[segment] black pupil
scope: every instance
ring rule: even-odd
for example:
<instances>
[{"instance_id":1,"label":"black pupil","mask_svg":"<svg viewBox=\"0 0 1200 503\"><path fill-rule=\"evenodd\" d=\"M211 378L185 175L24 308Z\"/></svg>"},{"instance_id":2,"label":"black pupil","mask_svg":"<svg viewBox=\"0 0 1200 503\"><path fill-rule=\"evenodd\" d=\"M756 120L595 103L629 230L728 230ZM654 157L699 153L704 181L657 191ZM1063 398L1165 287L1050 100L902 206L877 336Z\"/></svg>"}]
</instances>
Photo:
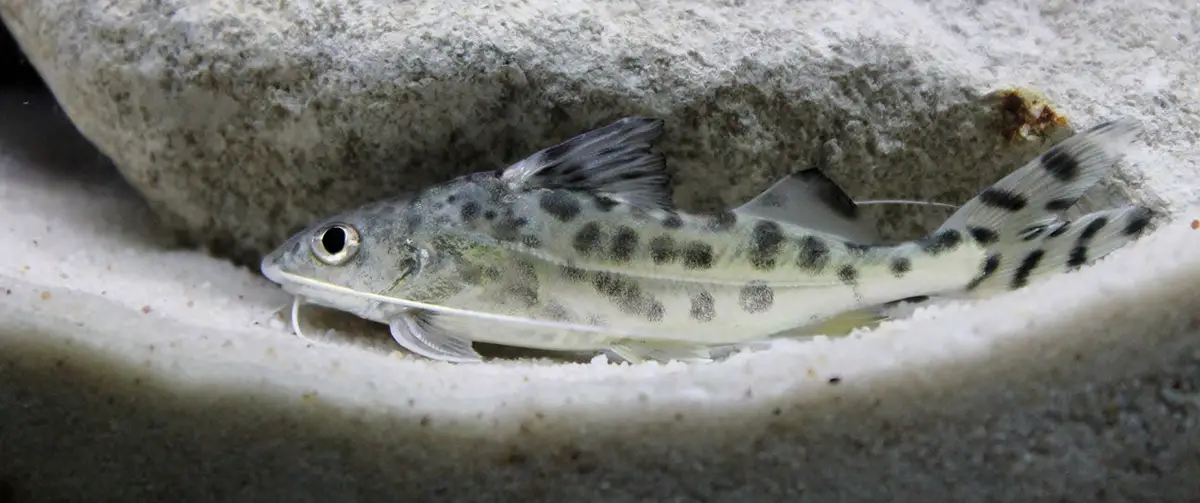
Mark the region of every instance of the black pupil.
<instances>
[{"instance_id":1,"label":"black pupil","mask_svg":"<svg viewBox=\"0 0 1200 503\"><path fill-rule=\"evenodd\" d=\"M332 254L337 254L343 250L345 242L345 231L339 227L332 227L325 232L321 238L321 242L327 253Z\"/></svg>"}]
</instances>

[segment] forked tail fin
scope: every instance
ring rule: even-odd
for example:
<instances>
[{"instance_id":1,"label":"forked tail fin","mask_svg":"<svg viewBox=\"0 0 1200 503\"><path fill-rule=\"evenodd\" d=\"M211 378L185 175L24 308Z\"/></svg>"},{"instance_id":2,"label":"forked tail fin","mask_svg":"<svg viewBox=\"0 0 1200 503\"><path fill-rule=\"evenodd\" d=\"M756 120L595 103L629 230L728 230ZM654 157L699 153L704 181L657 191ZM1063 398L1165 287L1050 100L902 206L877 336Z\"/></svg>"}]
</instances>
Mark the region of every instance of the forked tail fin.
<instances>
[{"instance_id":1,"label":"forked tail fin","mask_svg":"<svg viewBox=\"0 0 1200 503\"><path fill-rule=\"evenodd\" d=\"M1143 129L1138 121L1126 118L1100 124L1058 143L1041 155L982 191L979 195L966 203L939 228L938 232L957 231L988 251L977 275L966 287L971 292L1000 289L1016 289L1046 274L1072 270L1101 257L1135 239L1149 224L1154 214L1149 208L1131 206L1089 213L1072 222L1062 220L1063 213L1074 205L1085 192L1110 173L1118 158Z\"/></svg>"},{"instance_id":2,"label":"forked tail fin","mask_svg":"<svg viewBox=\"0 0 1200 503\"><path fill-rule=\"evenodd\" d=\"M966 287L971 294L1000 290L1016 290L1046 275L1072 271L1106 255L1134 240L1147 228L1154 215L1153 211L1145 207L1128 206L1120 208L1098 211L1083 216L1074 221L1057 221L1050 225L1033 228L1019 241L1005 241L990 247L977 275Z\"/></svg>"}]
</instances>

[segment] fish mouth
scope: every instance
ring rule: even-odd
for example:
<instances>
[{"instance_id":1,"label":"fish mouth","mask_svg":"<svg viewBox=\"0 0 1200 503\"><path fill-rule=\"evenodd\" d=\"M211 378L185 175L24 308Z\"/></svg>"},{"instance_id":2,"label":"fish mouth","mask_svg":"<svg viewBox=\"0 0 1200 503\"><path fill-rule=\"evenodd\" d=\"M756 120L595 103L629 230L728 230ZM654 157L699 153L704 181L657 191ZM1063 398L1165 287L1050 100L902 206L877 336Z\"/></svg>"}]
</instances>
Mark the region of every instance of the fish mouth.
<instances>
[{"instance_id":1,"label":"fish mouth","mask_svg":"<svg viewBox=\"0 0 1200 503\"><path fill-rule=\"evenodd\" d=\"M287 274L283 272L282 267L272 261L269 258L264 260L260 266L260 272L269 280L282 286L287 290L286 279Z\"/></svg>"},{"instance_id":2,"label":"fish mouth","mask_svg":"<svg viewBox=\"0 0 1200 503\"><path fill-rule=\"evenodd\" d=\"M261 273L274 283L278 283L284 291L296 297L303 298L306 303L323 306L350 313L372 321L385 322L381 309L384 305L371 294L305 277L284 271L278 264L262 264Z\"/></svg>"},{"instance_id":3,"label":"fish mouth","mask_svg":"<svg viewBox=\"0 0 1200 503\"><path fill-rule=\"evenodd\" d=\"M264 256L261 261L259 267L261 274L271 281L287 288L287 280L288 274L284 272L279 260L282 254L282 247Z\"/></svg>"}]
</instances>

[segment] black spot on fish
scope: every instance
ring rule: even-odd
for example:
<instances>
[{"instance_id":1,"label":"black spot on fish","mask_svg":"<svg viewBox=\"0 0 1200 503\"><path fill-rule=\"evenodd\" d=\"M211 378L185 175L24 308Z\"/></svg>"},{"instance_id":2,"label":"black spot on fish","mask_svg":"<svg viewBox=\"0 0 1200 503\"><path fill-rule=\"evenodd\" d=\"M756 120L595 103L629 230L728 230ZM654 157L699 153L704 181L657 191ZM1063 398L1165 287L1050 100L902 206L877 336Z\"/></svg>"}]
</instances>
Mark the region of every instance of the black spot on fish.
<instances>
[{"instance_id":1,"label":"black spot on fish","mask_svg":"<svg viewBox=\"0 0 1200 503\"><path fill-rule=\"evenodd\" d=\"M1010 286L1014 290L1023 287L1028 283L1028 280L1034 270L1039 264L1045 254L1044 250L1039 249L1031 252L1023 259L1014 273Z\"/></svg>"},{"instance_id":2,"label":"black spot on fish","mask_svg":"<svg viewBox=\"0 0 1200 503\"><path fill-rule=\"evenodd\" d=\"M483 214L484 218L490 221L495 219L497 215L495 211L490 209L483 212L485 213Z\"/></svg>"},{"instance_id":3,"label":"black spot on fish","mask_svg":"<svg viewBox=\"0 0 1200 503\"><path fill-rule=\"evenodd\" d=\"M465 267L459 270L459 277L464 283L472 285L479 285L483 284L486 277L486 273L487 269L479 267Z\"/></svg>"},{"instance_id":4,"label":"black spot on fish","mask_svg":"<svg viewBox=\"0 0 1200 503\"><path fill-rule=\"evenodd\" d=\"M1077 202L1077 198L1059 198L1047 202L1044 207L1045 210L1054 212L1067 210Z\"/></svg>"},{"instance_id":5,"label":"black spot on fish","mask_svg":"<svg viewBox=\"0 0 1200 503\"><path fill-rule=\"evenodd\" d=\"M585 256L590 254L597 246L601 239L601 229L599 224L595 222L588 222L578 230L573 239L572 246L575 251Z\"/></svg>"},{"instance_id":6,"label":"black spot on fish","mask_svg":"<svg viewBox=\"0 0 1200 503\"><path fill-rule=\"evenodd\" d=\"M587 278L586 271L580 268L567 265L561 266L561 273L564 279L576 282L584 282Z\"/></svg>"},{"instance_id":7,"label":"black spot on fish","mask_svg":"<svg viewBox=\"0 0 1200 503\"><path fill-rule=\"evenodd\" d=\"M487 185L488 203L492 205L497 205L501 203L508 192L502 184L496 183L494 176Z\"/></svg>"},{"instance_id":8,"label":"black spot on fish","mask_svg":"<svg viewBox=\"0 0 1200 503\"><path fill-rule=\"evenodd\" d=\"M659 265L672 262L676 259L677 253L674 240L668 236L658 236L650 240L649 244L651 256L654 263Z\"/></svg>"},{"instance_id":9,"label":"black spot on fish","mask_svg":"<svg viewBox=\"0 0 1200 503\"><path fill-rule=\"evenodd\" d=\"M565 191L551 190L543 193L539 199L539 205L541 209L561 221L566 222L573 220L581 213L582 209L577 199Z\"/></svg>"},{"instance_id":10,"label":"black spot on fish","mask_svg":"<svg viewBox=\"0 0 1200 503\"><path fill-rule=\"evenodd\" d=\"M1027 199L1019 194L1007 190L994 187L989 187L983 191L977 196L982 204L992 207L1006 210L1012 212L1017 212L1024 208L1027 204Z\"/></svg>"},{"instance_id":11,"label":"black spot on fish","mask_svg":"<svg viewBox=\"0 0 1200 503\"><path fill-rule=\"evenodd\" d=\"M1041 164L1053 177L1062 182L1069 182L1077 178L1081 170L1079 162L1063 149L1056 145L1041 156Z\"/></svg>"},{"instance_id":12,"label":"black spot on fish","mask_svg":"<svg viewBox=\"0 0 1200 503\"><path fill-rule=\"evenodd\" d=\"M796 262L797 266L803 269L815 272L820 272L827 266L830 256L830 251L827 245L818 238L814 236L805 236L798 241L799 250Z\"/></svg>"},{"instance_id":13,"label":"black spot on fish","mask_svg":"<svg viewBox=\"0 0 1200 503\"><path fill-rule=\"evenodd\" d=\"M458 199L458 194L451 194L446 198L446 203L450 204L452 205L457 203Z\"/></svg>"},{"instance_id":14,"label":"black spot on fish","mask_svg":"<svg viewBox=\"0 0 1200 503\"><path fill-rule=\"evenodd\" d=\"M1097 217L1086 225L1084 229L1080 234L1078 238L1081 241L1090 240L1095 237L1096 234L1108 224L1108 219L1104 217Z\"/></svg>"},{"instance_id":15,"label":"black spot on fish","mask_svg":"<svg viewBox=\"0 0 1200 503\"><path fill-rule=\"evenodd\" d=\"M1001 255L997 254L991 254L985 258L981 265L980 273L968 283L966 288L968 291L973 290L990 277L998 270L1001 263Z\"/></svg>"},{"instance_id":16,"label":"black spot on fish","mask_svg":"<svg viewBox=\"0 0 1200 503\"><path fill-rule=\"evenodd\" d=\"M597 291L602 294L609 297L622 297L626 295L626 290L637 285L624 280L618 275L606 272L599 272L594 275L592 284Z\"/></svg>"},{"instance_id":17,"label":"black spot on fish","mask_svg":"<svg viewBox=\"0 0 1200 503\"><path fill-rule=\"evenodd\" d=\"M714 232L723 232L733 228L737 221L737 215L731 211L727 210L711 216L706 225L707 229Z\"/></svg>"},{"instance_id":18,"label":"black spot on fish","mask_svg":"<svg viewBox=\"0 0 1200 503\"><path fill-rule=\"evenodd\" d=\"M611 198L599 195L595 195L593 201L593 203L596 209L601 212L609 212L619 203Z\"/></svg>"},{"instance_id":19,"label":"black spot on fish","mask_svg":"<svg viewBox=\"0 0 1200 503\"><path fill-rule=\"evenodd\" d=\"M656 304L662 305L655 300L644 295L638 284L634 281L620 275L604 272L595 273L593 284L597 291L610 299L624 313L643 316L649 319ZM658 314L660 321L662 314L661 309Z\"/></svg>"},{"instance_id":20,"label":"black spot on fish","mask_svg":"<svg viewBox=\"0 0 1200 503\"><path fill-rule=\"evenodd\" d=\"M998 233L996 231L983 227L973 226L968 228L968 231L976 242L982 246L988 246L998 241L999 237Z\"/></svg>"},{"instance_id":21,"label":"black spot on fish","mask_svg":"<svg viewBox=\"0 0 1200 503\"><path fill-rule=\"evenodd\" d=\"M493 266L485 266L482 271L482 276L487 279L493 281L499 280L502 276L502 272L497 268Z\"/></svg>"},{"instance_id":22,"label":"black spot on fish","mask_svg":"<svg viewBox=\"0 0 1200 503\"><path fill-rule=\"evenodd\" d=\"M681 218L677 215L672 214L664 218L661 223L665 228L672 229L678 229L683 226L683 222Z\"/></svg>"},{"instance_id":23,"label":"black spot on fish","mask_svg":"<svg viewBox=\"0 0 1200 503\"><path fill-rule=\"evenodd\" d=\"M1133 236L1142 233L1148 226L1154 215L1154 211L1147 208L1140 208L1131 214L1129 221L1123 230L1124 236Z\"/></svg>"},{"instance_id":24,"label":"black spot on fish","mask_svg":"<svg viewBox=\"0 0 1200 503\"><path fill-rule=\"evenodd\" d=\"M1070 221L1064 221L1052 231L1048 234L1047 238L1055 238L1060 236L1068 231L1070 225Z\"/></svg>"},{"instance_id":25,"label":"black spot on fish","mask_svg":"<svg viewBox=\"0 0 1200 503\"><path fill-rule=\"evenodd\" d=\"M689 313L692 319L702 322L708 322L715 318L715 306L714 299L711 294L705 291L692 296L690 300L691 305Z\"/></svg>"},{"instance_id":26,"label":"black spot on fish","mask_svg":"<svg viewBox=\"0 0 1200 503\"><path fill-rule=\"evenodd\" d=\"M688 269L707 269L712 267L714 259L712 246L702 242L694 242L684 246L681 251L684 267Z\"/></svg>"},{"instance_id":27,"label":"black spot on fish","mask_svg":"<svg viewBox=\"0 0 1200 503\"><path fill-rule=\"evenodd\" d=\"M919 239L918 243L925 252L931 255L937 255L954 249L960 244L962 239L961 235L957 230L951 229L947 229L930 236Z\"/></svg>"},{"instance_id":28,"label":"black spot on fish","mask_svg":"<svg viewBox=\"0 0 1200 503\"><path fill-rule=\"evenodd\" d=\"M646 302L646 311L645 316L648 321L653 322L661 322L665 315L665 307L662 302L652 299L648 299Z\"/></svg>"},{"instance_id":29,"label":"black spot on fish","mask_svg":"<svg viewBox=\"0 0 1200 503\"><path fill-rule=\"evenodd\" d=\"M555 321L570 321L571 317L570 313L564 305L555 301L549 301L544 305L544 310L547 317Z\"/></svg>"},{"instance_id":30,"label":"black spot on fish","mask_svg":"<svg viewBox=\"0 0 1200 503\"><path fill-rule=\"evenodd\" d=\"M527 247L532 248L541 248L542 244L541 240L537 236L531 235L524 235L521 239L522 244Z\"/></svg>"},{"instance_id":31,"label":"black spot on fish","mask_svg":"<svg viewBox=\"0 0 1200 503\"><path fill-rule=\"evenodd\" d=\"M630 227L626 226L621 226L617 230L612 239L610 251L610 256L613 261L620 262L627 262L631 260L636 249L638 240L638 236L637 231Z\"/></svg>"},{"instance_id":32,"label":"black spot on fish","mask_svg":"<svg viewBox=\"0 0 1200 503\"><path fill-rule=\"evenodd\" d=\"M1043 234L1047 227L1046 225L1035 225L1021 231L1019 234L1024 241L1030 241L1034 240Z\"/></svg>"},{"instance_id":33,"label":"black spot on fish","mask_svg":"<svg viewBox=\"0 0 1200 503\"><path fill-rule=\"evenodd\" d=\"M529 223L525 217L514 217L510 214L501 218L493 224L494 234L497 239L504 241L515 241L519 239L520 229Z\"/></svg>"},{"instance_id":34,"label":"black spot on fish","mask_svg":"<svg viewBox=\"0 0 1200 503\"><path fill-rule=\"evenodd\" d=\"M532 269L532 265L529 265L530 270L526 271L520 263L514 268L509 268L503 271L497 270L501 277L495 279L502 279L505 283L504 287L506 292L508 292L510 297L519 296L532 297L532 300L526 299L519 299L524 303L528 304L532 302L536 301L538 286L538 279Z\"/></svg>"},{"instance_id":35,"label":"black spot on fish","mask_svg":"<svg viewBox=\"0 0 1200 503\"><path fill-rule=\"evenodd\" d=\"M1083 246L1075 246L1069 253L1067 264L1067 270L1074 270L1084 265L1088 259L1087 247Z\"/></svg>"},{"instance_id":36,"label":"black spot on fish","mask_svg":"<svg viewBox=\"0 0 1200 503\"><path fill-rule=\"evenodd\" d=\"M784 238L780 227L777 223L767 220L761 220L755 224L752 231L750 247L748 257L750 263L756 270L769 270L775 268L778 255Z\"/></svg>"},{"instance_id":37,"label":"black spot on fish","mask_svg":"<svg viewBox=\"0 0 1200 503\"><path fill-rule=\"evenodd\" d=\"M857 280L859 274L856 268L850 265L845 265L838 269L837 274L839 280L848 285L853 285Z\"/></svg>"},{"instance_id":38,"label":"black spot on fish","mask_svg":"<svg viewBox=\"0 0 1200 503\"><path fill-rule=\"evenodd\" d=\"M911 271L911 260L905 257L897 257L892 259L890 265L890 269L893 275L898 278L902 277L907 273Z\"/></svg>"},{"instance_id":39,"label":"black spot on fish","mask_svg":"<svg viewBox=\"0 0 1200 503\"><path fill-rule=\"evenodd\" d=\"M743 287L739 293L739 304L746 313L758 313L768 310L773 306L774 298L774 294L773 289L763 284L757 283L750 283Z\"/></svg>"},{"instance_id":40,"label":"black spot on fish","mask_svg":"<svg viewBox=\"0 0 1200 503\"><path fill-rule=\"evenodd\" d=\"M524 282L536 284L538 280L537 275L536 267L532 262L526 261L520 261L515 264L513 269L518 279Z\"/></svg>"},{"instance_id":41,"label":"black spot on fish","mask_svg":"<svg viewBox=\"0 0 1200 503\"><path fill-rule=\"evenodd\" d=\"M423 218L418 214L414 212L409 212L405 219L408 233L413 233L417 231L421 226L423 222Z\"/></svg>"},{"instance_id":42,"label":"black spot on fish","mask_svg":"<svg viewBox=\"0 0 1200 503\"><path fill-rule=\"evenodd\" d=\"M508 290L512 298L516 300L525 306L530 307L536 305L538 301L538 294L535 288L529 285L523 284L515 284L510 286Z\"/></svg>"},{"instance_id":43,"label":"black spot on fish","mask_svg":"<svg viewBox=\"0 0 1200 503\"><path fill-rule=\"evenodd\" d=\"M479 215L480 207L475 201L468 201L460 206L460 218L464 221L469 221L474 219Z\"/></svg>"}]
</instances>

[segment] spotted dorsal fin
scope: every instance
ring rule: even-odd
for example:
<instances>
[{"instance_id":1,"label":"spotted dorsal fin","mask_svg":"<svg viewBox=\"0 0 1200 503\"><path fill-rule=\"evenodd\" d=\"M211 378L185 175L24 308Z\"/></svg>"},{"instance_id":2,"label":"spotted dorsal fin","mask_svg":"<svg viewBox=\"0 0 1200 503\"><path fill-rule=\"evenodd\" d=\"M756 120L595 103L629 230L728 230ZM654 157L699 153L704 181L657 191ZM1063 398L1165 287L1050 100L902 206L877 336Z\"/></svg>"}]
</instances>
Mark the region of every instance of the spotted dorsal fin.
<instances>
[{"instance_id":1,"label":"spotted dorsal fin","mask_svg":"<svg viewBox=\"0 0 1200 503\"><path fill-rule=\"evenodd\" d=\"M857 205L842 189L816 167L796 171L781 179L753 199L733 210L736 214L769 219L800 226L840 236L848 240L863 244L877 244L883 240L870 223L863 220Z\"/></svg>"},{"instance_id":2,"label":"spotted dorsal fin","mask_svg":"<svg viewBox=\"0 0 1200 503\"><path fill-rule=\"evenodd\" d=\"M662 133L663 120L641 117L626 117L601 128L589 131L551 147L542 150L510 166L500 176L512 190L562 189L588 192L647 209L669 209L673 206L670 175L665 171L665 161L663 155L650 151L652 142Z\"/></svg>"}]
</instances>

